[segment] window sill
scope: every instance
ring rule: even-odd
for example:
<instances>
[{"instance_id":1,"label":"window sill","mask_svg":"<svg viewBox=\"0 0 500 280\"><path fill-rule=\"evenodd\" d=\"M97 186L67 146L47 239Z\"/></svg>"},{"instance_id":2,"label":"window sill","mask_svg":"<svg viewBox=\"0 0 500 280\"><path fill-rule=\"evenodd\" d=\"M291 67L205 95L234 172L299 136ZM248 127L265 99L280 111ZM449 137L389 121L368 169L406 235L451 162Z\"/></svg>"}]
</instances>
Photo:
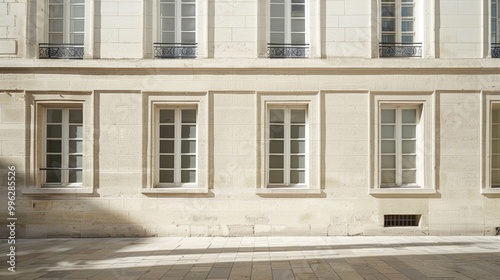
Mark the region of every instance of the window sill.
<instances>
[{"instance_id":1,"label":"window sill","mask_svg":"<svg viewBox=\"0 0 500 280\"><path fill-rule=\"evenodd\" d=\"M322 193L321 189L301 188L260 188L256 189L256 194L261 195L273 196L274 195L278 196L281 195L318 195Z\"/></svg>"},{"instance_id":2,"label":"window sill","mask_svg":"<svg viewBox=\"0 0 500 280\"><path fill-rule=\"evenodd\" d=\"M76 194L93 194L94 191L93 188L31 188L21 191L25 195L64 195L69 194L67 195Z\"/></svg>"},{"instance_id":3,"label":"window sill","mask_svg":"<svg viewBox=\"0 0 500 280\"><path fill-rule=\"evenodd\" d=\"M481 194L486 195L496 195L500 196L500 188L484 188L482 189L481 190Z\"/></svg>"},{"instance_id":4,"label":"window sill","mask_svg":"<svg viewBox=\"0 0 500 280\"><path fill-rule=\"evenodd\" d=\"M157 194L208 194L209 192L208 188L182 188L178 187L180 188L150 188L142 190L142 194L148 195Z\"/></svg>"},{"instance_id":5,"label":"window sill","mask_svg":"<svg viewBox=\"0 0 500 280\"><path fill-rule=\"evenodd\" d=\"M424 188L370 188L369 193L370 195L377 196L408 196L417 195L419 196L424 195L433 195L437 194L437 193L436 189Z\"/></svg>"}]
</instances>

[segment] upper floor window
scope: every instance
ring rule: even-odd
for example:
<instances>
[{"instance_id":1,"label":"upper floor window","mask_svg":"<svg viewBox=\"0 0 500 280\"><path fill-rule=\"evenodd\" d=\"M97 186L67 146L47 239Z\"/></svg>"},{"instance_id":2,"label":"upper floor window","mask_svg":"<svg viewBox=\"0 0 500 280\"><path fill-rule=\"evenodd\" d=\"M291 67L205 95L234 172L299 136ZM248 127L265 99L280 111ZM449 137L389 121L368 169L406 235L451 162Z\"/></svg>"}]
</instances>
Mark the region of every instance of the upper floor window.
<instances>
[{"instance_id":1,"label":"upper floor window","mask_svg":"<svg viewBox=\"0 0 500 280\"><path fill-rule=\"evenodd\" d=\"M500 28L499 23L500 23L498 15L499 15L500 5L500 1L498 0L491 0L491 57L496 58L500 58Z\"/></svg>"},{"instance_id":2,"label":"upper floor window","mask_svg":"<svg viewBox=\"0 0 500 280\"><path fill-rule=\"evenodd\" d=\"M412 0L381 0L381 16L380 20L381 24L380 45L379 49L380 57L422 57L422 43L417 41L417 32L416 1Z\"/></svg>"},{"instance_id":3,"label":"upper floor window","mask_svg":"<svg viewBox=\"0 0 500 280\"><path fill-rule=\"evenodd\" d=\"M154 55L158 58L196 58L196 0L159 0L158 17L158 42L154 44Z\"/></svg>"},{"instance_id":4,"label":"upper floor window","mask_svg":"<svg viewBox=\"0 0 500 280\"><path fill-rule=\"evenodd\" d=\"M83 46L84 42L85 16L85 0L48 0L48 43L40 43L39 54L39 58L83 58L84 52Z\"/></svg>"},{"instance_id":5,"label":"upper floor window","mask_svg":"<svg viewBox=\"0 0 500 280\"><path fill-rule=\"evenodd\" d=\"M269 37L268 50L270 58L303 58L309 56L309 48L306 29L308 24L307 9L307 4L306 0L270 0L269 5Z\"/></svg>"}]
</instances>

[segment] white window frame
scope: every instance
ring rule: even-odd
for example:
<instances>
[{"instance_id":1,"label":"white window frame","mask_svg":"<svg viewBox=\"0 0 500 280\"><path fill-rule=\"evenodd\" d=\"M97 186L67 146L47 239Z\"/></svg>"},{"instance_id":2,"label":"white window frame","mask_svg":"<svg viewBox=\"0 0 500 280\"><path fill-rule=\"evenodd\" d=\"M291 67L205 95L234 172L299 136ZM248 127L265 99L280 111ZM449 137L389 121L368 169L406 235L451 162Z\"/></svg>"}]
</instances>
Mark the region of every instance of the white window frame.
<instances>
[{"instance_id":1,"label":"white window frame","mask_svg":"<svg viewBox=\"0 0 500 280\"><path fill-rule=\"evenodd\" d=\"M65 1L57 6L63 5L64 13L62 18L56 18L58 19L62 19L63 23L63 32L50 32L50 9L51 3L50 5L50 0L46 1L47 5L47 34L46 42L53 43L55 42L50 42L50 33L63 33L63 41L55 44L78 44L71 41L71 34L76 33L82 33L85 43L85 23L87 16L86 17L85 1L82 3L71 4L71 0L63 0ZM84 21L84 32L71 32L71 23L72 19L79 19ZM76 18L71 18L71 7L74 6L84 6L84 17L82 18L74 17Z\"/></svg>"},{"instance_id":2,"label":"white window frame","mask_svg":"<svg viewBox=\"0 0 500 280\"><path fill-rule=\"evenodd\" d=\"M291 187L303 188L307 187L309 173L308 154L309 139L308 134L308 113L307 106L293 105L271 105L267 108L266 135L266 180L268 188ZM290 175L292 170L290 161L291 153L290 149L291 139L291 110L304 110L305 112L305 153L304 152L305 160L305 165L304 169L305 173L305 178L304 183L295 184L291 183ZM271 122L269 118L270 114L270 111L275 109L284 110L284 124L283 122L284 130L284 154L283 152L284 160L284 165L283 169L284 175L284 184L275 184L270 182L269 174L271 170L269 161L270 155L270 143L271 139L269 134Z\"/></svg>"},{"instance_id":3,"label":"white window frame","mask_svg":"<svg viewBox=\"0 0 500 280\"><path fill-rule=\"evenodd\" d=\"M175 42L164 42L162 37L161 16L161 4L160 0L156 0L158 8L156 11L157 25L157 31L156 38L158 43L173 43L182 44L182 32L181 28L182 24L182 19L187 17L182 16L182 10L183 0L174 0L175 10L175 14L174 18L175 24ZM198 22L197 14L198 10L197 6L198 6L197 0L192 2L187 2L190 4L194 4L195 8L195 13L196 13L194 17L195 21L195 29L193 32L195 35L195 40L194 44L198 43L197 42L198 26L197 20ZM186 44L192 44L191 42ZM193 17L188 17L191 18Z\"/></svg>"},{"instance_id":4,"label":"white window frame","mask_svg":"<svg viewBox=\"0 0 500 280\"><path fill-rule=\"evenodd\" d=\"M258 169L256 194L264 196L312 195L316 195L321 194L321 155L320 150L321 128L320 124L321 116L321 100L319 92L285 92L281 93L273 92L258 92L258 115L260 119L259 140L258 158L259 158L257 169ZM285 107L306 109L306 179L305 184L283 185L272 185L268 184L269 148L268 136L269 126L268 118L270 109Z\"/></svg>"},{"instance_id":5,"label":"white window frame","mask_svg":"<svg viewBox=\"0 0 500 280\"><path fill-rule=\"evenodd\" d=\"M31 167L27 175L27 188L23 190L23 194L28 195L40 195L79 194L86 195L94 193L94 161L94 99L92 93L88 92L27 92L27 98L33 101L30 107L28 116L30 127L29 142L29 159ZM82 164L83 168L82 177L82 182L70 185L45 183L44 172L40 169L45 167L46 123L46 109L61 108L67 109L78 108L82 108L83 124L83 137L82 141L83 149L83 155Z\"/></svg>"},{"instance_id":6,"label":"white window frame","mask_svg":"<svg viewBox=\"0 0 500 280\"><path fill-rule=\"evenodd\" d=\"M284 42L281 44L292 44L291 39L291 33L292 35L291 26L291 19L292 21L291 12L292 0L284 0L285 11L284 12L284 19L285 23L284 30ZM304 0L304 10L305 8L304 15L304 45L308 45L310 40L309 35L310 24L309 23L310 19L309 10L309 0ZM271 43L271 30L270 25L271 27L271 0L267 0L267 11L268 15L267 20L267 25L269 26L267 34L267 42ZM275 43L278 44L280 43Z\"/></svg>"},{"instance_id":7,"label":"white window frame","mask_svg":"<svg viewBox=\"0 0 500 280\"><path fill-rule=\"evenodd\" d=\"M371 142L370 149L370 182L369 194L376 196L407 195L409 196L430 195L436 194L435 149L436 151L435 118L436 114L435 109L435 92L372 92L370 100L370 128L369 130ZM380 143L380 128L381 108L389 108L394 106L405 107L417 107L421 110L419 123L417 127L417 139L419 139L417 154L420 154L420 164L417 159L417 184L403 186L387 187L381 185L381 167L380 160L381 156Z\"/></svg>"},{"instance_id":8,"label":"white window frame","mask_svg":"<svg viewBox=\"0 0 500 280\"><path fill-rule=\"evenodd\" d=\"M411 4L413 7L413 17L403 17L401 11L402 7L409 4L407 4L401 0L395 0L395 14L394 18L396 23L394 32L395 40L394 42L382 42L383 34L387 32L382 31L382 19L385 18L382 14L382 6L384 2L380 1L379 9L380 13L380 29L379 34L380 42L385 43L392 43L396 44L398 43L402 43L402 36L405 34L413 34L413 43L417 43L421 42L421 41L418 35L419 25L419 15L420 17L419 8L419 0L414 0ZM402 32L402 25L403 19L413 19L413 32Z\"/></svg>"},{"instance_id":9,"label":"white window frame","mask_svg":"<svg viewBox=\"0 0 500 280\"><path fill-rule=\"evenodd\" d=\"M423 183L423 171L424 167L422 158L423 146L423 125L421 121L422 108L421 104L395 103L381 103L379 107L379 116L381 115L381 111L385 109L392 109L396 110L395 135L395 154L396 159L395 166L396 180L395 184L385 185L382 182L382 166L381 162L382 158L381 145L382 138L381 137L381 132L382 123L379 123L379 136L377 140L379 149L379 176L380 180L379 184L381 188L419 188ZM416 142L416 182L411 184L403 184L402 181L402 144L402 109L416 109Z\"/></svg>"},{"instance_id":10,"label":"white window frame","mask_svg":"<svg viewBox=\"0 0 500 280\"><path fill-rule=\"evenodd\" d=\"M492 152L492 111L495 107L500 109L500 92L484 92L481 96L482 102L482 107L481 105L482 112L481 114L483 119L481 123L482 125L482 132L481 136L485 138L481 140L482 148L482 159L481 163L482 171L482 179L481 190L480 190L483 195L500 195L500 187L496 187L492 186L491 180L492 172L491 173L492 167L491 158Z\"/></svg>"},{"instance_id":11,"label":"white window frame","mask_svg":"<svg viewBox=\"0 0 500 280\"><path fill-rule=\"evenodd\" d=\"M156 170L154 186L156 188L164 188L181 187L190 188L197 187L198 177L198 152L199 148L198 133L198 125L196 121L196 151L194 154L196 157L196 167L195 165L196 177L195 182L183 183L181 181L181 172L183 168L181 166L181 144L182 124L181 120L182 110L196 110L196 118L198 122L198 110L196 105L191 105L177 104L179 105L170 104L166 106L155 106L154 124L156 125L155 132L155 153L157 154L154 169ZM159 149L160 141L160 129L159 116L161 110L174 110L175 119L174 124L174 183L161 183L159 178L160 176L160 153Z\"/></svg>"},{"instance_id":12,"label":"white window frame","mask_svg":"<svg viewBox=\"0 0 500 280\"><path fill-rule=\"evenodd\" d=\"M144 143L146 152L144 173L146 183L142 188L142 193L146 195L157 195L208 194L210 186L209 143L209 104L207 92L191 92L187 93L171 92L144 92L145 97L143 107L147 108L148 124ZM173 184L165 183L159 184L159 131L159 110L164 109L172 109L174 108L187 109L196 108L197 113L196 134L196 168L197 172L196 179L196 183L183 183L178 182Z\"/></svg>"}]
</instances>

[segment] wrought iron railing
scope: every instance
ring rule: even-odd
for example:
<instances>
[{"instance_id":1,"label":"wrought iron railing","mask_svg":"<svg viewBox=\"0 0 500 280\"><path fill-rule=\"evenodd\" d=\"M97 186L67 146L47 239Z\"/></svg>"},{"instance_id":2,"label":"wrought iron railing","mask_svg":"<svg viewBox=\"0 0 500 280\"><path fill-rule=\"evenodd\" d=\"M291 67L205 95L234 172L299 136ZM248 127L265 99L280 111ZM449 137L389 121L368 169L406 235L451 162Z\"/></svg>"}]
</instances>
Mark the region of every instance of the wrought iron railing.
<instances>
[{"instance_id":1,"label":"wrought iron railing","mask_svg":"<svg viewBox=\"0 0 500 280\"><path fill-rule=\"evenodd\" d=\"M494 58L500 58L500 43L491 43L491 57Z\"/></svg>"},{"instance_id":2,"label":"wrought iron railing","mask_svg":"<svg viewBox=\"0 0 500 280\"><path fill-rule=\"evenodd\" d=\"M271 58L309 58L309 44L284 44L272 43L268 43L268 57Z\"/></svg>"},{"instance_id":3,"label":"wrought iron railing","mask_svg":"<svg viewBox=\"0 0 500 280\"><path fill-rule=\"evenodd\" d=\"M154 43L154 57L157 58L197 58L197 44L187 43Z\"/></svg>"},{"instance_id":4,"label":"wrought iron railing","mask_svg":"<svg viewBox=\"0 0 500 280\"><path fill-rule=\"evenodd\" d=\"M83 59L84 53L84 49L83 44L65 44L43 43L39 43L39 58L42 59Z\"/></svg>"},{"instance_id":5,"label":"wrought iron railing","mask_svg":"<svg viewBox=\"0 0 500 280\"><path fill-rule=\"evenodd\" d=\"M422 57L422 43L379 43L379 53L380 57Z\"/></svg>"}]
</instances>

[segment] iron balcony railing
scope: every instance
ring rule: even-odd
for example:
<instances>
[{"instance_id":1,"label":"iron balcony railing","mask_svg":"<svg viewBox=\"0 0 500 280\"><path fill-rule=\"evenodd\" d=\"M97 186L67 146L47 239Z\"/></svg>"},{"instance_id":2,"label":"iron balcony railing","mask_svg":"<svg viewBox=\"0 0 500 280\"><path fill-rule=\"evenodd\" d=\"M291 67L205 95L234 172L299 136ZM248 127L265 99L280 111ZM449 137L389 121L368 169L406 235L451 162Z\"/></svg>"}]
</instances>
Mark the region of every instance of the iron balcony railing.
<instances>
[{"instance_id":1,"label":"iron balcony railing","mask_svg":"<svg viewBox=\"0 0 500 280\"><path fill-rule=\"evenodd\" d=\"M379 53L380 57L422 57L422 43L379 43Z\"/></svg>"},{"instance_id":2,"label":"iron balcony railing","mask_svg":"<svg viewBox=\"0 0 500 280\"><path fill-rule=\"evenodd\" d=\"M157 58L197 58L197 43L154 43L154 57Z\"/></svg>"},{"instance_id":3,"label":"iron balcony railing","mask_svg":"<svg viewBox=\"0 0 500 280\"><path fill-rule=\"evenodd\" d=\"M309 58L309 44L288 44L272 43L268 43L268 57L271 58Z\"/></svg>"},{"instance_id":4,"label":"iron balcony railing","mask_svg":"<svg viewBox=\"0 0 500 280\"><path fill-rule=\"evenodd\" d=\"M491 57L494 58L500 58L500 43L491 43Z\"/></svg>"},{"instance_id":5,"label":"iron balcony railing","mask_svg":"<svg viewBox=\"0 0 500 280\"><path fill-rule=\"evenodd\" d=\"M39 43L39 58L42 59L83 59L84 53L84 49L83 44L66 44L44 43Z\"/></svg>"}]
</instances>

